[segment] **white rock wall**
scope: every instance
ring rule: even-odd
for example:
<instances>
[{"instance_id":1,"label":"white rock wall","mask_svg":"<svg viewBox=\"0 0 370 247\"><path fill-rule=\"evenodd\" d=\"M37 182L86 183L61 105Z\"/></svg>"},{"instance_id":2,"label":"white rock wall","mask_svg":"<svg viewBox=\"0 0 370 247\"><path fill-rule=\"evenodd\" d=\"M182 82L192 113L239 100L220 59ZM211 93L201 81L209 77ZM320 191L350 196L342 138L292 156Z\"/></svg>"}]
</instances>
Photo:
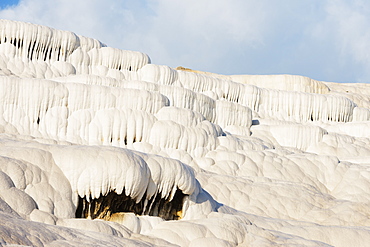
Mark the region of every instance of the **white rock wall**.
<instances>
[{"instance_id":1,"label":"white rock wall","mask_svg":"<svg viewBox=\"0 0 370 247\"><path fill-rule=\"evenodd\" d=\"M192 71L179 71L164 65L151 64L149 56L140 52L121 50L109 47L96 40L42 26L0 19L0 245L59 246L67 245L132 246L367 246L370 241L370 88L369 84L342 84L322 82L305 77L286 75L246 75L228 76ZM124 194L137 201L143 200L147 203L157 195L166 200L173 200L177 188L188 196L184 198L181 219L176 221L165 221L158 217L121 213L115 216L116 222L74 218L79 196L94 199L113 191Z\"/></svg>"}]
</instances>

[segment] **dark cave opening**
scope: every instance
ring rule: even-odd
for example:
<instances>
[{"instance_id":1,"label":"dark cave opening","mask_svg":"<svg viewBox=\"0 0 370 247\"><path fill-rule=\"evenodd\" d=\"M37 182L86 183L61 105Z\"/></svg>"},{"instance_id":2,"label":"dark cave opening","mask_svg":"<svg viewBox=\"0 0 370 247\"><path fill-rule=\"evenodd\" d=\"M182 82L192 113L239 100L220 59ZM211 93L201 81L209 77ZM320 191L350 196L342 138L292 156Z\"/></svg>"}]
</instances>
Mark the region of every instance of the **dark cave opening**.
<instances>
[{"instance_id":1,"label":"dark cave opening","mask_svg":"<svg viewBox=\"0 0 370 247\"><path fill-rule=\"evenodd\" d=\"M176 220L181 219L183 202L186 195L180 190L178 188L171 202L167 199L161 198L161 195L159 194L149 200L145 204L145 200L143 199L137 203L131 198L123 193L122 194L118 194L114 191L109 192L106 196L100 195L99 198L87 200L86 196L81 198L79 195L78 205L76 211L76 218L86 218L97 219L110 220L115 213L133 213L137 215L142 215L157 216L167 220ZM146 198L145 194L142 198Z\"/></svg>"}]
</instances>

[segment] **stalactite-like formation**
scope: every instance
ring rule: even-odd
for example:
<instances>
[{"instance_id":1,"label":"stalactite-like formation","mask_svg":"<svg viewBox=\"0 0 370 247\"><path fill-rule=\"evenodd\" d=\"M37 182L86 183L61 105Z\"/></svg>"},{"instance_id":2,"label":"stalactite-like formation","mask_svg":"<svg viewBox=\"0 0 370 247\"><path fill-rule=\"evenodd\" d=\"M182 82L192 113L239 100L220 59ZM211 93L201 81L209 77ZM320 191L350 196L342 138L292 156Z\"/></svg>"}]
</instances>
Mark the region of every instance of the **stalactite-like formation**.
<instances>
[{"instance_id":1,"label":"stalactite-like formation","mask_svg":"<svg viewBox=\"0 0 370 247\"><path fill-rule=\"evenodd\" d=\"M126 213L130 212L139 215L157 216L167 220L179 220L182 216L182 210L184 197L188 195L183 194L178 188L172 200L165 198L161 198L160 193L148 200L143 199L137 202L123 193L119 194L113 191L94 199L79 196L78 205L76 212L76 218L105 219L103 220L114 221L114 215L120 213Z\"/></svg>"}]
</instances>

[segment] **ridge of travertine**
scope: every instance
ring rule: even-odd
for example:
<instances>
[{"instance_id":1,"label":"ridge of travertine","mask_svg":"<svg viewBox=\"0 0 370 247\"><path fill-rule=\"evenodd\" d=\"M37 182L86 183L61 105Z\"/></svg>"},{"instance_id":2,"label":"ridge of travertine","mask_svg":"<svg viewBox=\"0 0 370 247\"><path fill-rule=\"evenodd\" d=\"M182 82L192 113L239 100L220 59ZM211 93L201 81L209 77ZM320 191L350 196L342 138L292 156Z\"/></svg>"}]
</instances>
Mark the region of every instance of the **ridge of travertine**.
<instances>
[{"instance_id":1,"label":"ridge of travertine","mask_svg":"<svg viewBox=\"0 0 370 247\"><path fill-rule=\"evenodd\" d=\"M152 64L148 55L134 51L127 51L109 47L97 40L34 24L5 20L0 21L0 245L53 246L57 245L140 246L298 246L366 246L370 241L370 90L370 84L343 84L319 81L298 75L222 75L183 68Z\"/></svg>"}]
</instances>

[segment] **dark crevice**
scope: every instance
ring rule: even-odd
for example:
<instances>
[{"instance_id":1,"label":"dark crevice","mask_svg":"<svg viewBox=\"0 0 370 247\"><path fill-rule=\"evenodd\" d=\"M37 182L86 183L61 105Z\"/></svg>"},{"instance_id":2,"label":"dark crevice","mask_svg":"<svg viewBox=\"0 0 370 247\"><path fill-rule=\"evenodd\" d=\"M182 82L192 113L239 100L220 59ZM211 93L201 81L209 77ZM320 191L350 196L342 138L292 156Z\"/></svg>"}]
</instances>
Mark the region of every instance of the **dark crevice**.
<instances>
[{"instance_id":1,"label":"dark crevice","mask_svg":"<svg viewBox=\"0 0 370 247\"><path fill-rule=\"evenodd\" d=\"M58 52L57 61L60 61L61 49L61 47L59 47Z\"/></svg>"},{"instance_id":2,"label":"dark crevice","mask_svg":"<svg viewBox=\"0 0 370 247\"><path fill-rule=\"evenodd\" d=\"M45 50L45 51L43 60L46 61L48 53L48 49Z\"/></svg>"},{"instance_id":3,"label":"dark crevice","mask_svg":"<svg viewBox=\"0 0 370 247\"><path fill-rule=\"evenodd\" d=\"M31 43L28 47L27 55L29 59L31 58L30 55L31 47Z\"/></svg>"},{"instance_id":4,"label":"dark crevice","mask_svg":"<svg viewBox=\"0 0 370 247\"><path fill-rule=\"evenodd\" d=\"M36 40L33 44L33 45L30 51L29 58L30 59L32 60L34 51L36 44Z\"/></svg>"},{"instance_id":5,"label":"dark crevice","mask_svg":"<svg viewBox=\"0 0 370 247\"><path fill-rule=\"evenodd\" d=\"M121 213L133 213L137 215L142 215L157 216L167 220L176 220L181 219L183 202L185 195L178 188L173 198L170 202L168 199L161 198L161 195L159 194L152 198L145 204L145 200L143 199L137 203L131 198L123 193L119 195L114 191L109 192L106 196L101 195L100 198L87 200L86 197L79 197L78 205L76 211L76 218L85 218L111 220L114 214ZM142 198L146 198L145 194Z\"/></svg>"}]
</instances>

